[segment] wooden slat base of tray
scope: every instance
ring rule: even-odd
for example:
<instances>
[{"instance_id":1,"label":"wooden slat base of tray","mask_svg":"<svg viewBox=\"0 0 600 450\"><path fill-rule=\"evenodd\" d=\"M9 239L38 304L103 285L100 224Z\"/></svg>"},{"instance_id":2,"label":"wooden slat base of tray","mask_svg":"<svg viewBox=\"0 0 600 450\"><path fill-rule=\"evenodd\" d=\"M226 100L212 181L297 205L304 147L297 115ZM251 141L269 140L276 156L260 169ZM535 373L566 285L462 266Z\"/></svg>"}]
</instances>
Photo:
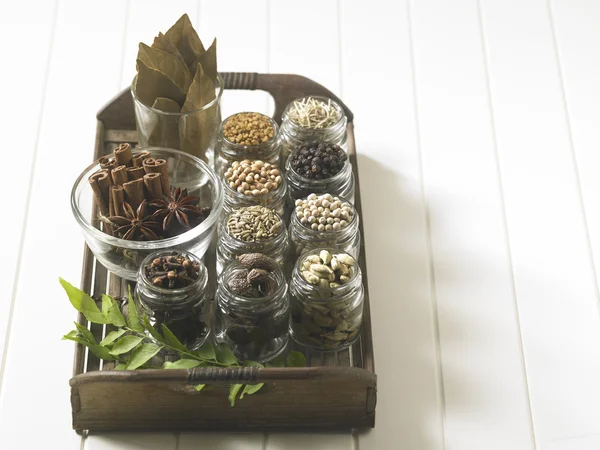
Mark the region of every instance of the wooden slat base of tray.
<instances>
[{"instance_id":1,"label":"wooden slat base of tray","mask_svg":"<svg viewBox=\"0 0 600 450\"><path fill-rule=\"evenodd\" d=\"M185 370L114 371L112 362L99 360L80 345L75 346L74 377L70 380L73 426L77 431L140 430L328 430L373 427L375 422L376 387L365 252L363 239L359 261L361 266L365 288L364 318L360 337L349 349L325 353L299 348L307 357L308 368L200 368ZM307 95L323 95L337 100L343 107L348 118L348 152L357 182L355 207L361 215L359 180L351 112L341 101L319 84L298 75L224 73L225 89L263 89L275 96L276 120L287 103L295 98ZM132 96L126 89L98 113L95 159L111 153L116 145L123 142L137 144ZM126 282L106 270L85 247L81 289L96 296L104 292L117 297L127 292ZM227 400L229 384L237 382L248 383L264 382L265 386L258 394L244 397L232 408ZM88 322L80 313L78 322L88 327L98 340L111 330ZM197 393L193 386L201 382L208 387ZM206 258L214 259L210 248ZM297 348L291 341L288 350Z\"/></svg>"}]
</instances>

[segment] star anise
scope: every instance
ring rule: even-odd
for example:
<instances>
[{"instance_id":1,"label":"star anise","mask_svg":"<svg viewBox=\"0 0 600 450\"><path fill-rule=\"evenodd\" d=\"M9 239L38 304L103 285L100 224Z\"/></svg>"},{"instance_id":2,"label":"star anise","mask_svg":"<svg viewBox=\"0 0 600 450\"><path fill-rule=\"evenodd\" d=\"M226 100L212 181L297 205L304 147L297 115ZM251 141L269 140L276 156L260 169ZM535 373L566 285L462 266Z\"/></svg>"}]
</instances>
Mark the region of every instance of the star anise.
<instances>
[{"instance_id":1,"label":"star anise","mask_svg":"<svg viewBox=\"0 0 600 450\"><path fill-rule=\"evenodd\" d=\"M183 228L188 229L192 227L192 224L201 222L207 215L207 208L200 208L196 206L200 197L188 195L187 189L176 188L172 191L172 195L168 197L164 197L163 200L152 200L149 205L159 208L154 214L154 218L163 218L162 228L165 232L170 229L175 219Z\"/></svg>"},{"instance_id":2,"label":"star anise","mask_svg":"<svg viewBox=\"0 0 600 450\"><path fill-rule=\"evenodd\" d=\"M135 212L128 203L124 203L124 216L112 216L108 219L117 225L115 233L122 234L122 238L128 240L157 240L161 239L157 233L160 233L160 223L154 220L154 215L148 213L148 208L147 203L144 199Z\"/></svg>"}]
</instances>

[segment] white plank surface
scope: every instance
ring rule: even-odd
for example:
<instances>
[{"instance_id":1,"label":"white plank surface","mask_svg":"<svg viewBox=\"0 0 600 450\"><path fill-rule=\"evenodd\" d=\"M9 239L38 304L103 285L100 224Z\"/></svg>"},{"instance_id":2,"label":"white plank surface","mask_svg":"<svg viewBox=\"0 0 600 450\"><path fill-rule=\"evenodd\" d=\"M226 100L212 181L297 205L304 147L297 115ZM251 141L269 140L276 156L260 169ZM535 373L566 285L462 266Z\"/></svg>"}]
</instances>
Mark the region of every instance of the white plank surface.
<instances>
[{"instance_id":1,"label":"white plank surface","mask_svg":"<svg viewBox=\"0 0 600 450\"><path fill-rule=\"evenodd\" d=\"M435 292L437 303L445 404L445 435L448 448L471 449L534 449L518 316L513 286L512 266L508 249L492 119L488 98L486 74L476 0L461 0L450 3L436 0L424 0L414 4L411 15L419 125L425 192L429 211Z\"/></svg>"},{"instance_id":2,"label":"white plank surface","mask_svg":"<svg viewBox=\"0 0 600 450\"><path fill-rule=\"evenodd\" d=\"M360 450L439 449L444 447L443 412L437 350L436 326L432 296L430 261L420 170L419 148L416 128L407 3L380 0L368 2L341 2L342 82L342 97L356 115L356 133L365 234L366 253L369 277L378 391L376 429L359 435Z\"/></svg>"},{"instance_id":3,"label":"white plank surface","mask_svg":"<svg viewBox=\"0 0 600 450\"><path fill-rule=\"evenodd\" d=\"M24 448L29 449L47 448L50 442L65 450L79 449L81 438L71 430L71 410L68 381L72 370L73 346L60 340L61 336L73 327L73 310L57 280L58 275L77 284L80 278L83 240L70 211L69 197L73 181L89 163L94 147L96 110L118 89L124 24L124 3L117 0L96 3L62 0L59 5L40 131L38 151L33 170L34 175L20 271L24 275L19 277L0 402L0 449ZM22 61L31 65L34 57L28 53ZM48 270L39 270L42 264L48 264Z\"/></svg>"},{"instance_id":4,"label":"white plank surface","mask_svg":"<svg viewBox=\"0 0 600 450\"><path fill-rule=\"evenodd\" d=\"M0 4L0 30L11 67L30 67L35 60L35 70L0 70L0 87L27 85L28 89L5 89L1 120L7 156L17 148L23 171L4 171L6 186L20 186L10 202L11 216L26 222L22 230L3 216L0 232L11 231L0 294L0 353L10 332L0 384L0 448L113 450L152 449L285 450L312 447L328 450L483 449L597 450L600 446L600 323L597 279L600 256L599 132L600 76L600 4L593 0L465 0L341 1L197 0L59 1L53 34L54 2L9 0ZM150 43L159 30L165 31L184 12L188 13L207 44L217 35L221 71L291 72L311 77L342 97L355 113L370 282L379 391L376 429L353 437L350 433L317 434L131 433L92 435L83 440L70 430L69 383L73 346L59 340L75 316L56 280L57 276L79 282L82 242L67 201L72 182L89 160L93 147L96 111L133 78L138 41ZM223 117L240 110L272 111L272 104L261 93L226 93L223 102ZM49 257L53 263L33 280L29 277ZM9 314L17 269L13 315ZM38 343L41 335L43 350L31 351ZM32 174L30 205L27 179Z\"/></svg>"},{"instance_id":5,"label":"white plank surface","mask_svg":"<svg viewBox=\"0 0 600 450\"><path fill-rule=\"evenodd\" d=\"M491 81L491 88L510 240L527 370L530 382L533 420L536 440L541 448L555 440L600 433L600 391L597 386L600 375L600 323L596 279L592 268L586 228L562 95L560 75L546 1L508 1L504 2L484 1L482 7Z\"/></svg>"},{"instance_id":6,"label":"white plank surface","mask_svg":"<svg viewBox=\"0 0 600 450\"><path fill-rule=\"evenodd\" d=\"M14 155L12 164L16 170L3 170L3 184L11 187L10 216L0 220L0 235L10 237L6 242L3 250L6 258L0 265L3 274L0 286L0 390L4 364L4 352L13 302L16 277L20 274L19 265L23 239L22 229L25 221L30 189L32 163L38 147L40 113L43 106L47 75L47 70L56 14L56 2L49 1L30 12L27 3L12 5L8 3L0 3L0 42L10 42L17 36L27 34L29 38L16 45L4 46L3 57L8 66L12 66L13 70L4 70L1 78L4 87L2 96L4 107L0 109L0 122L3 128L10 123L10 131L3 134L2 144L6 154ZM38 70L24 70L19 63L23 54L34 55ZM19 118L14 122L13 117Z\"/></svg>"}]
</instances>

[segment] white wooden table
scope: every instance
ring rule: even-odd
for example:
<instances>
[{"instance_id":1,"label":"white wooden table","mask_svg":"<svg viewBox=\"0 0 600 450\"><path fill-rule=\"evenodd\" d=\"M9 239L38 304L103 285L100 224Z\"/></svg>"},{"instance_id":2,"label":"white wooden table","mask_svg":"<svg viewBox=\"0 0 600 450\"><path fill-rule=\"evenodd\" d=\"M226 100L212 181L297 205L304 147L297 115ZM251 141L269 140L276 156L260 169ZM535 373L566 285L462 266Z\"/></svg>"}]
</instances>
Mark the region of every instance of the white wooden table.
<instances>
[{"instance_id":1,"label":"white wooden table","mask_svg":"<svg viewBox=\"0 0 600 450\"><path fill-rule=\"evenodd\" d=\"M362 1L306 0L56 1L4 0L0 1L0 65L3 204L0 231L4 241L0 290L0 450L52 448L66 450L158 449L281 450L313 448L331 450L441 449L476 450L600 450L600 327L598 281L600 259L600 2L596 0L366 0ZM69 381L74 347L60 340L76 316L57 281L57 276L79 283L83 240L70 211L69 194L74 179L92 158L96 111L133 78L138 41L151 42L157 31L164 31L186 11L207 41L218 35L220 70L300 73L320 82L342 98L355 111L379 389L376 429L362 434L110 434L81 437L70 429ZM260 93L227 93L223 99L224 115L244 109L271 112L272 104Z\"/></svg>"}]
</instances>

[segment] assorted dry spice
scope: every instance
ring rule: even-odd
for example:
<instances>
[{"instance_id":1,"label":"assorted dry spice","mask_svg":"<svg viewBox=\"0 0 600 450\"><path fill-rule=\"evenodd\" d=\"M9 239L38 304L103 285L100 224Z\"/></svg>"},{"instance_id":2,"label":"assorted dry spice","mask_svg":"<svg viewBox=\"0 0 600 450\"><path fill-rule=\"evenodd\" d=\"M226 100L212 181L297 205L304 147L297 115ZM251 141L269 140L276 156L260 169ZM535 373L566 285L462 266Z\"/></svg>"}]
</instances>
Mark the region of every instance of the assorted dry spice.
<instances>
[{"instance_id":1,"label":"assorted dry spice","mask_svg":"<svg viewBox=\"0 0 600 450\"><path fill-rule=\"evenodd\" d=\"M318 290L313 291L306 288L297 290L292 294L293 300L292 304L291 327L295 337L301 343L318 348L328 350L333 350L345 347L352 343L359 334L362 321L362 310L363 306L362 285L356 287L349 285L357 275L355 269L356 261L349 255L344 253L334 254L322 249L319 253L301 257L300 266L302 279Z\"/></svg>"},{"instance_id":2,"label":"assorted dry spice","mask_svg":"<svg viewBox=\"0 0 600 450\"><path fill-rule=\"evenodd\" d=\"M338 231L347 227L354 217L354 209L350 203L337 197L334 197L330 194L326 194L318 195L313 193L304 199L299 199L295 201L295 213L301 224L310 229L320 231Z\"/></svg>"},{"instance_id":3,"label":"assorted dry spice","mask_svg":"<svg viewBox=\"0 0 600 450\"><path fill-rule=\"evenodd\" d=\"M289 318L289 305L286 288L282 289L280 283L285 283L285 279L277 262L262 253L241 254L236 263L223 273L217 298L219 312L217 338L229 342L235 353L245 357L261 360L278 352L287 342Z\"/></svg>"},{"instance_id":4,"label":"assorted dry spice","mask_svg":"<svg viewBox=\"0 0 600 450\"><path fill-rule=\"evenodd\" d=\"M288 112L289 119L301 127L312 129L319 129L326 128L338 122L341 116L341 113L336 106L332 103L330 99L326 101L312 97L308 97L294 101Z\"/></svg>"},{"instance_id":5,"label":"assorted dry spice","mask_svg":"<svg viewBox=\"0 0 600 450\"><path fill-rule=\"evenodd\" d=\"M192 284L198 280L200 271L200 263L175 251L168 255L161 255L152 260L151 264L143 267L144 274L147 280L155 286L171 289L178 289L186 287Z\"/></svg>"},{"instance_id":6,"label":"assorted dry spice","mask_svg":"<svg viewBox=\"0 0 600 450\"><path fill-rule=\"evenodd\" d=\"M290 166L300 176L308 179L319 180L330 178L339 173L344 167L348 158L343 149L337 145L323 141L315 140L301 143L292 152L290 156Z\"/></svg>"},{"instance_id":7,"label":"assorted dry spice","mask_svg":"<svg viewBox=\"0 0 600 450\"><path fill-rule=\"evenodd\" d=\"M229 117L225 122L223 126L223 135L229 142L240 145L247 146L256 146L267 142L274 138L275 130L269 117L259 113L253 112L242 112Z\"/></svg>"},{"instance_id":8,"label":"assorted dry spice","mask_svg":"<svg viewBox=\"0 0 600 450\"><path fill-rule=\"evenodd\" d=\"M239 193L248 196L257 196L267 194L278 189L282 182L281 173L277 166L261 160L246 160L240 161L234 161L227 169L224 175L226 181L232 189L234 189Z\"/></svg>"},{"instance_id":9,"label":"assorted dry spice","mask_svg":"<svg viewBox=\"0 0 600 450\"><path fill-rule=\"evenodd\" d=\"M228 217L226 225L227 233L232 237L239 240L249 242L257 242L267 240L275 237L279 235L283 226L282 218L274 210L258 205L256 206L242 207L231 212Z\"/></svg>"},{"instance_id":10,"label":"assorted dry spice","mask_svg":"<svg viewBox=\"0 0 600 450\"><path fill-rule=\"evenodd\" d=\"M152 158L150 152L144 151L133 154L130 144L124 143L115 148L112 158L103 157L98 160L101 169L88 178L105 232L122 239L138 241L150 241L159 240L178 235L196 226L208 217L211 208L199 206L199 197L189 195L187 190L170 186L166 160Z\"/></svg>"}]
</instances>

